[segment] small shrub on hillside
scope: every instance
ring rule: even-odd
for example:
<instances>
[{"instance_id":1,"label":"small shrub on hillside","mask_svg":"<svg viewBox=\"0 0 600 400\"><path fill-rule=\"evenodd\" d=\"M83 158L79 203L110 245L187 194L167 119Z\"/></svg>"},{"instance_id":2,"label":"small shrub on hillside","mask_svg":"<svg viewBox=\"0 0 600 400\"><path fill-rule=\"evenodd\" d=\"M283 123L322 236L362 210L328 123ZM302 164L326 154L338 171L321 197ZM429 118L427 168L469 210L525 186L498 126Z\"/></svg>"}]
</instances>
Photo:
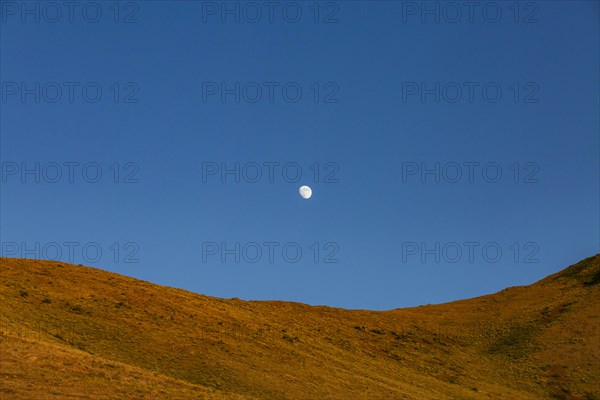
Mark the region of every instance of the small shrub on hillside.
<instances>
[{"instance_id":1,"label":"small shrub on hillside","mask_svg":"<svg viewBox=\"0 0 600 400\"><path fill-rule=\"evenodd\" d=\"M600 270L595 273L595 274L589 281L585 282L585 285L588 286L596 285L600 283Z\"/></svg>"},{"instance_id":2,"label":"small shrub on hillside","mask_svg":"<svg viewBox=\"0 0 600 400\"><path fill-rule=\"evenodd\" d=\"M404 333L401 333L393 331L391 333L394 337L394 338L399 340L407 338L408 335Z\"/></svg>"},{"instance_id":3,"label":"small shrub on hillside","mask_svg":"<svg viewBox=\"0 0 600 400\"><path fill-rule=\"evenodd\" d=\"M600 397L599 397L595 394L591 392L588 392L584 395L586 396L586 400L600 400Z\"/></svg>"},{"instance_id":4,"label":"small shrub on hillside","mask_svg":"<svg viewBox=\"0 0 600 400\"><path fill-rule=\"evenodd\" d=\"M82 307L78 305L71 306L71 310L78 313L82 313L83 311Z\"/></svg>"},{"instance_id":5,"label":"small shrub on hillside","mask_svg":"<svg viewBox=\"0 0 600 400\"><path fill-rule=\"evenodd\" d=\"M567 400L568 398L566 394L562 393L551 393L551 397L554 399L563 400Z\"/></svg>"},{"instance_id":6,"label":"small shrub on hillside","mask_svg":"<svg viewBox=\"0 0 600 400\"><path fill-rule=\"evenodd\" d=\"M293 344L295 342L299 340L298 336L291 336L286 333L282 335L282 339L283 339Z\"/></svg>"}]
</instances>

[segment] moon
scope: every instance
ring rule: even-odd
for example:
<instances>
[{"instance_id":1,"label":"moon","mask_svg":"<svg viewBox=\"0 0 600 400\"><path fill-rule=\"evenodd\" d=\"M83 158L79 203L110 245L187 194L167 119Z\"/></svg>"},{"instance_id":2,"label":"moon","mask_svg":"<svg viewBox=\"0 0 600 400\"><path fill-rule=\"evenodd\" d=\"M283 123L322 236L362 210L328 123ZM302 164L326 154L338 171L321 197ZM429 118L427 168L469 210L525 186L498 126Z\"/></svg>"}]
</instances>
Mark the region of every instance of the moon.
<instances>
[{"instance_id":1,"label":"moon","mask_svg":"<svg viewBox=\"0 0 600 400\"><path fill-rule=\"evenodd\" d=\"M310 199L310 198L312 195L312 189L308 186L301 186L299 189L299 193L302 198L306 199Z\"/></svg>"}]
</instances>

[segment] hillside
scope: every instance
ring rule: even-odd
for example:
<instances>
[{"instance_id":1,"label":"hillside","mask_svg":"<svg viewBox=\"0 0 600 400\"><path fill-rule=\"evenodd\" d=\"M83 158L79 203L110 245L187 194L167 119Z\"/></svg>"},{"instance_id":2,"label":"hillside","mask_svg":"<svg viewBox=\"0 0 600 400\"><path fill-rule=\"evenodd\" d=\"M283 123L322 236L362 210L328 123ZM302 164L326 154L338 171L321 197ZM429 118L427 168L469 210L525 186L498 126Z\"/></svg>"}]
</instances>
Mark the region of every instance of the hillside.
<instances>
[{"instance_id":1,"label":"hillside","mask_svg":"<svg viewBox=\"0 0 600 400\"><path fill-rule=\"evenodd\" d=\"M215 298L154 284L97 269L55 262L0 258L0 398L9 399L339 399L600 399L600 255L593 256L530 286L509 288L493 295L450 303L387 311L357 311L273 301L248 301Z\"/></svg>"}]
</instances>

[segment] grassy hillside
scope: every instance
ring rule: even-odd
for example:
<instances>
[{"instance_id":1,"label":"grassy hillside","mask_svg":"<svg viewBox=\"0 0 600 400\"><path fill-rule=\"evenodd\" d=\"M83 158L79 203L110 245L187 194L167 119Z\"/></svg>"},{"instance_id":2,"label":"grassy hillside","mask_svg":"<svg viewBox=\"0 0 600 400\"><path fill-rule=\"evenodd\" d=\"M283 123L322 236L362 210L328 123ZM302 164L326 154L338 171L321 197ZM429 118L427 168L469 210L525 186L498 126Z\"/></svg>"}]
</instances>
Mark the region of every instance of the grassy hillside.
<instances>
[{"instance_id":1,"label":"grassy hillside","mask_svg":"<svg viewBox=\"0 0 600 400\"><path fill-rule=\"evenodd\" d=\"M0 394L6 399L114 398L241 399L600 399L600 255L596 255L530 286L510 288L496 294L445 304L379 312L313 307L297 303L220 299L153 284L92 268L54 262L0 258Z\"/></svg>"}]
</instances>

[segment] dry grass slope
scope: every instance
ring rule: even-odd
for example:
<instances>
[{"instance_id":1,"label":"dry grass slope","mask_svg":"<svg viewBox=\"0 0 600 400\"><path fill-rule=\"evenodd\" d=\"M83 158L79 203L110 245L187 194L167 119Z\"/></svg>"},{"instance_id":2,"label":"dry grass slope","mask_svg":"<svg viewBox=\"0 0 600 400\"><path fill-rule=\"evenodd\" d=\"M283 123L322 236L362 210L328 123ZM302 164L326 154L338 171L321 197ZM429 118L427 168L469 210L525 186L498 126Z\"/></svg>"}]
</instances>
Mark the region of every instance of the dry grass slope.
<instances>
[{"instance_id":1,"label":"dry grass slope","mask_svg":"<svg viewBox=\"0 0 600 400\"><path fill-rule=\"evenodd\" d=\"M313 307L297 303L254 301L214 298L157 285L92 268L54 262L0 258L0 392L2 399L145 399L503 399L600 399L600 255L596 255L530 286L510 288L496 294L451 303L382 312Z\"/></svg>"}]
</instances>

